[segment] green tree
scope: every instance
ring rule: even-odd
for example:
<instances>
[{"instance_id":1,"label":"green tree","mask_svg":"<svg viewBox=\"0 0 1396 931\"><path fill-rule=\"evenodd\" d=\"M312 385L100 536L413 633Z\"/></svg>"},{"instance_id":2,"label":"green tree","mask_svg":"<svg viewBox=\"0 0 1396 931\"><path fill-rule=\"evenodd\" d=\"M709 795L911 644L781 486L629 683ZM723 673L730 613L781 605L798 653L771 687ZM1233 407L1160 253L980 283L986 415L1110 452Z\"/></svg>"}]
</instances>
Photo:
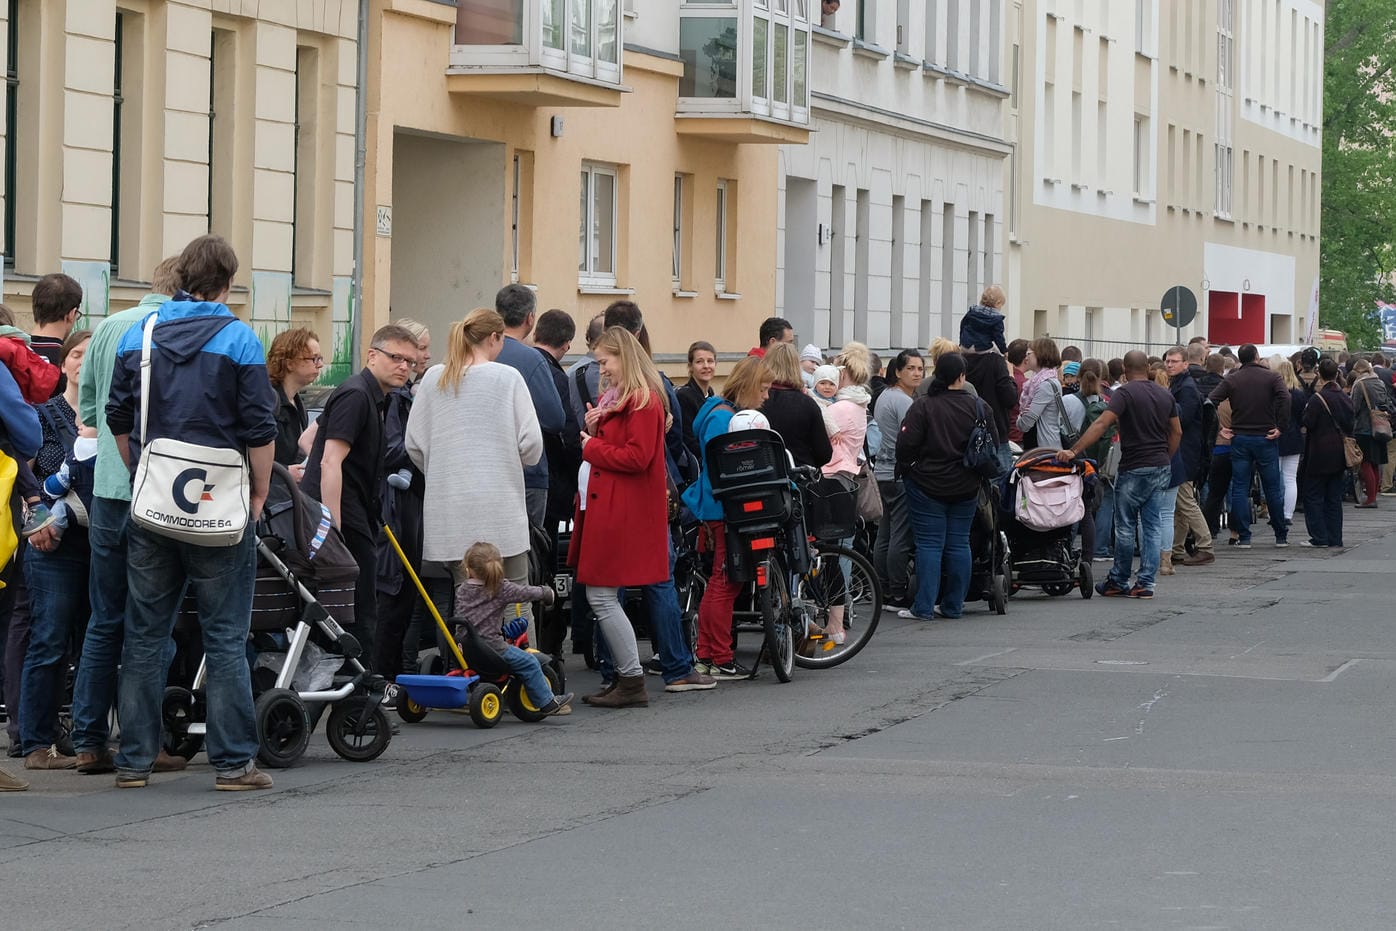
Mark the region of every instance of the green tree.
<instances>
[{"instance_id":1,"label":"green tree","mask_svg":"<svg viewBox=\"0 0 1396 931\"><path fill-rule=\"evenodd\" d=\"M1320 321L1324 326L1346 330L1351 347L1374 347L1382 341L1376 302L1396 299L1391 280L1396 268L1396 84L1396 4L1390 0L1326 0L1322 199L1320 257Z\"/></svg>"}]
</instances>

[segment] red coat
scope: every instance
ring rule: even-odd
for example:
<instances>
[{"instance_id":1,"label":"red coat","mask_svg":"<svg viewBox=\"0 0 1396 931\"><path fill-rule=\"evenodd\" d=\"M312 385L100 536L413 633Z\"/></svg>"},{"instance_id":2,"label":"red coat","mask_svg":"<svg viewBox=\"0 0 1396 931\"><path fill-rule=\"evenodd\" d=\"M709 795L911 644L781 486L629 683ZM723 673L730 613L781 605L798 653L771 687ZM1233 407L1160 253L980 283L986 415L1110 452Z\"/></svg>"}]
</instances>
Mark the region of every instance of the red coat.
<instances>
[{"instance_id":1,"label":"red coat","mask_svg":"<svg viewBox=\"0 0 1396 931\"><path fill-rule=\"evenodd\" d=\"M567 561L576 568L576 580L586 585L605 587L637 586L662 582L669 578L669 543L667 519L667 475L664 451L665 409L659 396L652 393L648 405L638 410L628 406L603 420L595 437L583 446L583 459L591 464L586 511L577 512Z\"/></svg>"}]
</instances>

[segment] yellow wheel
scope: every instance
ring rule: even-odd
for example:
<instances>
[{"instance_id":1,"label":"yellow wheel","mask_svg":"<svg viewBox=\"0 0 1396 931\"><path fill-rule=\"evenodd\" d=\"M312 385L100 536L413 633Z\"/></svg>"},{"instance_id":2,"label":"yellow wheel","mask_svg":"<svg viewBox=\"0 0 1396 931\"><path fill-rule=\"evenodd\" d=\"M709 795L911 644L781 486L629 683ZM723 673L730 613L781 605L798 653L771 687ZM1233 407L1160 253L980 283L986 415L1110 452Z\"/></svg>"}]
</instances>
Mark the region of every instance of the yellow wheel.
<instances>
[{"instance_id":1,"label":"yellow wheel","mask_svg":"<svg viewBox=\"0 0 1396 931\"><path fill-rule=\"evenodd\" d=\"M496 725L502 716L503 704L500 691L494 684L482 683L475 686L470 695L469 712L473 722L480 728L490 728Z\"/></svg>"},{"instance_id":2,"label":"yellow wheel","mask_svg":"<svg viewBox=\"0 0 1396 931\"><path fill-rule=\"evenodd\" d=\"M410 698L405 688L400 688L395 710L401 720L407 723L418 723L426 717L428 712L427 708L418 704Z\"/></svg>"},{"instance_id":3,"label":"yellow wheel","mask_svg":"<svg viewBox=\"0 0 1396 931\"><path fill-rule=\"evenodd\" d=\"M506 688L505 694L510 710L519 720L529 723L535 723L544 719L547 715L542 713L528 695L519 678L512 678ZM543 665L543 671L554 694L561 692L561 684L554 670L549 665Z\"/></svg>"}]
</instances>

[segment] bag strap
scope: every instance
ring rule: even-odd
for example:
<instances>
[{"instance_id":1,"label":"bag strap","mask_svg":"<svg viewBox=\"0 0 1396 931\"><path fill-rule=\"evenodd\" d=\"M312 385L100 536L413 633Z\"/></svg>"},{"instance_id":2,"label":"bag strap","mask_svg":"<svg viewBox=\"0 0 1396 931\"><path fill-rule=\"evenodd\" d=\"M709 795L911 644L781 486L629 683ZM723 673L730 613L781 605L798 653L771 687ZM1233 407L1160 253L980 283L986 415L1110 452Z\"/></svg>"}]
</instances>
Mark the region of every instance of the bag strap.
<instances>
[{"instance_id":1,"label":"bag strap","mask_svg":"<svg viewBox=\"0 0 1396 931\"><path fill-rule=\"evenodd\" d=\"M574 373L574 380L578 389L579 397L584 401L584 405L595 405L595 399L590 393L587 383L587 371L596 363L592 362L581 366Z\"/></svg>"},{"instance_id":2,"label":"bag strap","mask_svg":"<svg viewBox=\"0 0 1396 931\"><path fill-rule=\"evenodd\" d=\"M1060 385L1054 379L1048 379L1049 383L1055 387L1055 402L1059 418L1059 434L1067 431L1076 432L1070 423L1070 419L1064 406L1063 393ZM1078 439L1080 434L1077 433Z\"/></svg>"},{"instance_id":3,"label":"bag strap","mask_svg":"<svg viewBox=\"0 0 1396 931\"><path fill-rule=\"evenodd\" d=\"M1313 395L1323 404L1340 436L1347 436L1342 429L1325 398L1323 398L1321 391L1315 391Z\"/></svg>"},{"instance_id":4,"label":"bag strap","mask_svg":"<svg viewBox=\"0 0 1396 931\"><path fill-rule=\"evenodd\" d=\"M50 430L61 442L67 455L71 455L77 435L74 427L66 418L55 413L51 406L51 401L38 406L36 409L41 417L45 420Z\"/></svg>"},{"instance_id":5,"label":"bag strap","mask_svg":"<svg viewBox=\"0 0 1396 931\"><path fill-rule=\"evenodd\" d=\"M143 329L141 362L140 366L141 402L140 424L141 428L141 444L143 448L149 443L147 431L147 420L148 414L152 342L153 332L158 314L153 311L148 317Z\"/></svg>"}]
</instances>

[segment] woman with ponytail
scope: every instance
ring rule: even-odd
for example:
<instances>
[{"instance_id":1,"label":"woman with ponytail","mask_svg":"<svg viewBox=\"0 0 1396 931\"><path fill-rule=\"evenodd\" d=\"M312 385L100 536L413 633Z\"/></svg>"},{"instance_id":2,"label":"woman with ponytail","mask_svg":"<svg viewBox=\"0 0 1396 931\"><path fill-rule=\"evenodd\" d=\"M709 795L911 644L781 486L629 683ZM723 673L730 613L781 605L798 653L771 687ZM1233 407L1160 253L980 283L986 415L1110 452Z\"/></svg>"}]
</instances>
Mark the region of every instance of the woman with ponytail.
<instances>
[{"instance_id":1,"label":"woman with ponytail","mask_svg":"<svg viewBox=\"0 0 1396 931\"><path fill-rule=\"evenodd\" d=\"M494 544L503 555L504 571L508 580L527 585L530 541L522 470L540 460L543 448L541 431L526 382L516 369L494 362L503 346L504 320L493 309L477 309L450 327L444 364L432 366L422 377L406 426L404 441L408 456L425 476L422 567L439 607L449 614L453 588L464 581L459 569L464 552L478 540ZM512 605L506 615L531 617L530 605ZM530 628L530 640L536 642L536 633Z\"/></svg>"},{"instance_id":2,"label":"woman with ponytail","mask_svg":"<svg viewBox=\"0 0 1396 931\"><path fill-rule=\"evenodd\" d=\"M986 405L965 391L966 362L960 353L948 352L936 359L927 393L916 400L905 416L896 448L896 472L904 481L905 493L916 550L917 588L911 608L898 611L902 618L928 620L935 614L948 618L960 618L970 580L972 564L969 537L981 480L976 472L965 467L963 461L969 437L981 409L991 432L995 427ZM947 586L941 588L942 572Z\"/></svg>"}]
</instances>

